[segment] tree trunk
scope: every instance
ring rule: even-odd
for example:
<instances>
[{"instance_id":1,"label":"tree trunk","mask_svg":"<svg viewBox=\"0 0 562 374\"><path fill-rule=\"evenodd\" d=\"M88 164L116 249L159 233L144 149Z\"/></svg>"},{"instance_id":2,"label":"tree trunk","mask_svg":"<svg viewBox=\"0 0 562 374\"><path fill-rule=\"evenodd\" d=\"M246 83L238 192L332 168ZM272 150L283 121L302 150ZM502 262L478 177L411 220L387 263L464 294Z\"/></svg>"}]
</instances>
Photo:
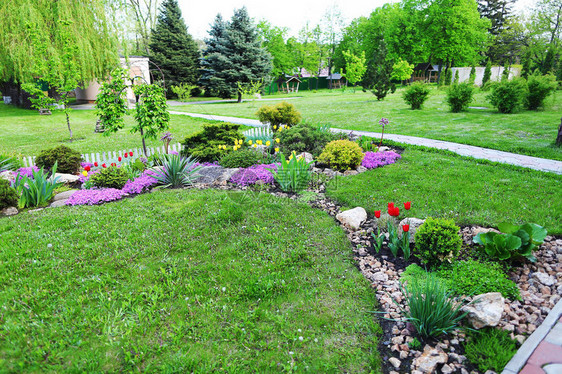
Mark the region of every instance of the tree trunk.
<instances>
[{"instance_id":1,"label":"tree trunk","mask_svg":"<svg viewBox=\"0 0 562 374\"><path fill-rule=\"evenodd\" d=\"M144 128L140 127L140 133L142 141L143 146L144 156L148 158L147 150L144 135L143 129Z\"/></svg>"},{"instance_id":2,"label":"tree trunk","mask_svg":"<svg viewBox=\"0 0 562 374\"><path fill-rule=\"evenodd\" d=\"M65 103L64 105L64 110L66 117L67 126L70 134L70 142L74 141L73 140L73 132L72 132L70 123L68 109Z\"/></svg>"},{"instance_id":3,"label":"tree trunk","mask_svg":"<svg viewBox=\"0 0 562 374\"><path fill-rule=\"evenodd\" d=\"M242 101L242 93L240 92L238 92L237 103L241 103Z\"/></svg>"},{"instance_id":4,"label":"tree trunk","mask_svg":"<svg viewBox=\"0 0 562 374\"><path fill-rule=\"evenodd\" d=\"M561 145L562 147L562 119L560 119L560 126L558 128L558 136L556 138L556 145L560 147Z\"/></svg>"}]
</instances>

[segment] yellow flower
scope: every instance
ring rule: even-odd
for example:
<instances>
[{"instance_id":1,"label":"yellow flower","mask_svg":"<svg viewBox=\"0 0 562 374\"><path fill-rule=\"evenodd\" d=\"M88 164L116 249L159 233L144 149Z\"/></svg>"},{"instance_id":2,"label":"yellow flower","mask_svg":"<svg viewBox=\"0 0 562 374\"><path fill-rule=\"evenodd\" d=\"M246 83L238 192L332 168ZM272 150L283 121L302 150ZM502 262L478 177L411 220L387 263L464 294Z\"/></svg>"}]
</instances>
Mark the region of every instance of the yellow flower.
<instances>
[{"instance_id":1,"label":"yellow flower","mask_svg":"<svg viewBox=\"0 0 562 374\"><path fill-rule=\"evenodd\" d=\"M277 125L274 125L273 128L274 130L277 129Z\"/></svg>"},{"instance_id":2,"label":"yellow flower","mask_svg":"<svg viewBox=\"0 0 562 374\"><path fill-rule=\"evenodd\" d=\"M260 145L262 145L262 140L257 140L257 142L256 143Z\"/></svg>"},{"instance_id":3,"label":"yellow flower","mask_svg":"<svg viewBox=\"0 0 562 374\"><path fill-rule=\"evenodd\" d=\"M266 141L266 146L270 146L271 142L270 141Z\"/></svg>"},{"instance_id":4,"label":"yellow flower","mask_svg":"<svg viewBox=\"0 0 562 374\"><path fill-rule=\"evenodd\" d=\"M237 150L237 146L233 146L233 150L236 151Z\"/></svg>"},{"instance_id":5,"label":"yellow flower","mask_svg":"<svg viewBox=\"0 0 562 374\"><path fill-rule=\"evenodd\" d=\"M275 139L276 143L280 143L280 139L278 138Z\"/></svg>"},{"instance_id":6,"label":"yellow flower","mask_svg":"<svg viewBox=\"0 0 562 374\"><path fill-rule=\"evenodd\" d=\"M253 144L253 147L256 148L257 146L257 144Z\"/></svg>"},{"instance_id":7,"label":"yellow flower","mask_svg":"<svg viewBox=\"0 0 562 374\"><path fill-rule=\"evenodd\" d=\"M288 159L291 160L293 159L293 155L290 155Z\"/></svg>"},{"instance_id":8,"label":"yellow flower","mask_svg":"<svg viewBox=\"0 0 562 374\"><path fill-rule=\"evenodd\" d=\"M275 148L275 151L276 153L279 152L280 149L279 148Z\"/></svg>"},{"instance_id":9,"label":"yellow flower","mask_svg":"<svg viewBox=\"0 0 562 374\"><path fill-rule=\"evenodd\" d=\"M86 177L88 175L87 171L82 171L82 175Z\"/></svg>"},{"instance_id":10,"label":"yellow flower","mask_svg":"<svg viewBox=\"0 0 562 374\"><path fill-rule=\"evenodd\" d=\"M253 141L252 143L252 140L249 140L248 143L250 145L252 145Z\"/></svg>"},{"instance_id":11,"label":"yellow flower","mask_svg":"<svg viewBox=\"0 0 562 374\"><path fill-rule=\"evenodd\" d=\"M243 144L243 140L241 139L239 139L238 142L238 144L242 145Z\"/></svg>"},{"instance_id":12,"label":"yellow flower","mask_svg":"<svg viewBox=\"0 0 562 374\"><path fill-rule=\"evenodd\" d=\"M279 127L279 130L277 131L282 131L283 129L283 127Z\"/></svg>"}]
</instances>

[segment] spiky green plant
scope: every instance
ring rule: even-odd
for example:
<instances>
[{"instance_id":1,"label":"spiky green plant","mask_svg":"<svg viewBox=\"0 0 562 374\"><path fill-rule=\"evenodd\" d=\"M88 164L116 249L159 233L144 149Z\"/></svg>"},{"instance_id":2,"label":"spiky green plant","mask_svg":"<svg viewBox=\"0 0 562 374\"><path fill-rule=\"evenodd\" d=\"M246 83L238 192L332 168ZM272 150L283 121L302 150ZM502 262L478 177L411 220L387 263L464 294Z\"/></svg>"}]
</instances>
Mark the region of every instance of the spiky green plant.
<instances>
[{"instance_id":1,"label":"spiky green plant","mask_svg":"<svg viewBox=\"0 0 562 374\"><path fill-rule=\"evenodd\" d=\"M20 194L18 205L20 208L37 207L46 206L53 196L56 188L60 187L63 183L59 181L59 177L55 177L58 164L56 161L51 170L50 178L43 168L37 171L32 170L32 177L22 176L18 173L14 182L14 187Z\"/></svg>"},{"instance_id":2,"label":"spiky green plant","mask_svg":"<svg viewBox=\"0 0 562 374\"><path fill-rule=\"evenodd\" d=\"M193 184L193 180L197 175L202 166L196 165L198 161L189 157L184 157L180 155L169 154L167 155L162 155L160 159L162 166L154 169L155 173L154 177L162 188L179 188L188 186Z\"/></svg>"}]
</instances>

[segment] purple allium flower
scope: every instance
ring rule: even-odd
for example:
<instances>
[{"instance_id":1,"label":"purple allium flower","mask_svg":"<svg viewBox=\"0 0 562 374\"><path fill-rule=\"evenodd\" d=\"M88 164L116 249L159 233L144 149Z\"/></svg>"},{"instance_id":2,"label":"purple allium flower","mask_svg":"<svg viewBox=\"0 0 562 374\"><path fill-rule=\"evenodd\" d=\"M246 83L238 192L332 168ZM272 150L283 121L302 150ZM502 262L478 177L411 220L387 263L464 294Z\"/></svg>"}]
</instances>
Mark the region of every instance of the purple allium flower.
<instances>
[{"instance_id":1,"label":"purple allium flower","mask_svg":"<svg viewBox=\"0 0 562 374\"><path fill-rule=\"evenodd\" d=\"M254 184L260 181L271 184L275 181L273 175L269 169L275 169L275 171L280 164L273 164L260 164L256 165L246 168L241 169L237 172L230 178L230 182L236 184L240 186L246 186Z\"/></svg>"},{"instance_id":2,"label":"purple allium flower","mask_svg":"<svg viewBox=\"0 0 562 374\"><path fill-rule=\"evenodd\" d=\"M143 174L132 181L130 180L126 183L122 190L124 192L128 194L139 194L146 191L151 187L157 183L157 181L154 177L157 173L151 170L146 170Z\"/></svg>"},{"instance_id":3,"label":"purple allium flower","mask_svg":"<svg viewBox=\"0 0 562 374\"><path fill-rule=\"evenodd\" d=\"M384 128L387 124L388 126L389 120L386 118L382 117L379 122L379 124Z\"/></svg>"},{"instance_id":4,"label":"purple allium flower","mask_svg":"<svg viewBox=\"0 0 562 374\"><path fill-rule=\"evenodd\" d=\"M99 189L81 190L77 191L66 201L66 205L72 205L70 206L81 205L97 205L106 202L118 200L125 196L127 194L120 190L112 188L107 188L103 189Z\"/></svg>"},{"instance_id":5,"label":"purple allium flower","mask_svg":"<svg viewBox=\"0 0 562 374\"><path fill-rule=\"evenodd\" d=\"M173 150L169 152L169 154L174 155L178 155L180 154L176 151L173 151Z\"/></svg>"},{"instance_id":6,"label":"purple allium flower","mask_svg":"<svg viewBox=\"0 0 562 374\"><path fill-rule=\"evenodd\" d=\"M366 152L361 165L367 169L371 169L379 167L390 164L395 163L397 159L402 157L398 154L389 150L388 152Z\"/></svg>"},{"instance_id":7,"label":"purple allium flower","mask_svg":"<svg viewBox=\"0 0 562 374\"><path fill-rule=\"evenodd\" d=\"M160 139L161 141L169 143L170 142L174 139L172 135L168 130L167 132L163 133L162 137Z\"/></svg>"}]
</instances>

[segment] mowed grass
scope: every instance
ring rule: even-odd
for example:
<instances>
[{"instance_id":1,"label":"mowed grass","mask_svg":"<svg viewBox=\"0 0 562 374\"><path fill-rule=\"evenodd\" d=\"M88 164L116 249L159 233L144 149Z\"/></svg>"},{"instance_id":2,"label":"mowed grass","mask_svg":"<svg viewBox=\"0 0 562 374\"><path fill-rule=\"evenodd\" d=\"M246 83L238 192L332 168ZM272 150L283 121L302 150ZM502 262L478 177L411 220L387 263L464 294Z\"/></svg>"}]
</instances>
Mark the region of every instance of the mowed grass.
<instances>
[{"instance_id":1,"label":"mowed grass","mask_svg":"<svg viewBox=\"0 0 562 374\"><path fill-rule=\"evenodd\" d=\"M345 129L381 132L381 126L377 123L382 116L388 118L390 123L385 129L386 133L408 135L448 141L551 159L562 160L562 148L553 146L561 119L562 101L560 92L548 98L544 109L537 111L522 110L513 114L501 114L491 107L486 97L489 93L477 91L471 107L484 107L488 109L471 109L462 113L451 113L447 104L445 90L434 87L422 110L412 111L402 99L403 88L399 88L394 94L389 94L383 101L377 101L374 95L369 92L364 93L359 89L355 92L336 90L325 90L314 93L308 91L298 92L299 98L289 101L299 110L306 121L318 124L328 124L332 127ZM260 106L273 104L277 101L263 102L256 101L238 104L226 103L191 105L174 108L179 111L232 116L257 119L255 113ZM274 98L275 94L266 98Z\"/></svg>"},{"instance_id":2,"label":"mowed grass","mask_svg":"<svg viewBox=\"0 0 562 374\"><path fill-rule=\"evenodd\" d=\"M0 372L133 372L200 373L217 372L240 373L290 372L341 373L380 372L380 359L376 349L380 329L369 312L376 309L376 299L367 282L353 265L350 243L331 217L304 204L289 203L264 194L250 198L246 195L209 190L164 190L101 206L52 208L0 219Z\"/></svg>"},{"instance_id":3,"label":"mowed grass","mask_svg":"<svg viewBox=\"0 0 562 374\"><path fill-rule=\"evenodd\" d=\"M26 156L36 156L42 149L51 148L63 144L77 150L81 153L90 153L142 148L142 141L139 133L130 133L131 128L135 125L132 116L127 116L125 128L109 136L94 132L97 118L93 110L73 110L70 114L71 127L75 138L71 143L64 113L56 112L49 116L41 116L34 110L28 110L17 108L0 103L0 152L14 152ZM188 135L201 129L203 124L212 122L201 119L197 119L181 115L170 115L170 131L175 138L172 143L181 142ZM162 141L157 140L147 140L147 147L153 147L162 146Z\"/></svg>"},{"instance_id":4,"label":"mowed grass","mask_svg":"<svg viewBox=\"0 0 562 374\"><path fill-rule=\"evenodd\" d=\"M386 211L387 202L395 202L401 209L403 202L412 201L411 211L401 210L401 217L415 217L419 218L436 217L452 218L458 225L481 225L485 227L496 227L503 221L519 224L532 222L546 227L550 234L562 235L562 176L499 164L483 163L446 152L429 151L422 148L411 146L407 147L401 158L394 164L375 169L358 175L341 178L331 184L327 194L348 207L363 206L372 217L374 210Z\"/></svg>"}]
</instances>

